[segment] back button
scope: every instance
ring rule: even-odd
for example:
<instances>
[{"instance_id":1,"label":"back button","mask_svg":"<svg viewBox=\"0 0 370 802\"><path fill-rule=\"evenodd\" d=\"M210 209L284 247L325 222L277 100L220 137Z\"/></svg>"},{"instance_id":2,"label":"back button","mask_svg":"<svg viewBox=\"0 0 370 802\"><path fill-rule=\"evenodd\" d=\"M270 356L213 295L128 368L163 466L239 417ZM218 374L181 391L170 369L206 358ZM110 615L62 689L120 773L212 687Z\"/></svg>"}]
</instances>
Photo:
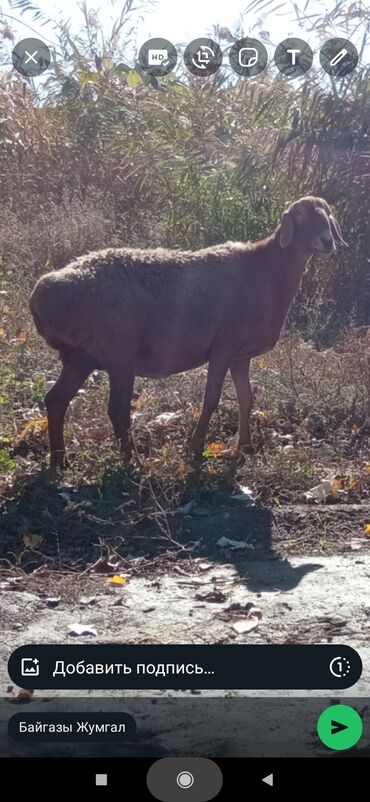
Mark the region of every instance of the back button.
<instances>
[{"instance_id":1,"label":"back button","mask_svg":"<svg viewBox=\"0 0 370 802\"><path fill-rule=\"evenodd\" d=\"M147 785L151 794L162 802L206 802L214 798L220 792L223 781L221 770L215 762L206 758L164 758L155 762L150 768L147 775Z\"/></svg>"}]
</instances>

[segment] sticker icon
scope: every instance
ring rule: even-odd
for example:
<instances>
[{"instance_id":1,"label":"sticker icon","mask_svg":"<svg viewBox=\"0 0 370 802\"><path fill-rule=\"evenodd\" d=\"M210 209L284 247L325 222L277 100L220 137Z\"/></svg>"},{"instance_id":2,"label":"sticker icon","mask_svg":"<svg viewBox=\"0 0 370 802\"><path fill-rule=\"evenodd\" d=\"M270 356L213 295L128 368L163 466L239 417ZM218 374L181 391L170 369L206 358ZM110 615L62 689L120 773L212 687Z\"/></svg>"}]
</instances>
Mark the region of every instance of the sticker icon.
<instances>
[{"instance_id":1,"label":"sticker icon","mask_svg":"<svg viewBox=\"0 0 370 802\"><path fill-rule=\"evenodd\" d=\"M256 39L250 37L236 41L231 48L229 54L229 59L230 65L235 72L240 75L246 77L252 77L259 74L267 67L268 57L267 51L263 43Z\"/></svg>"}]
</instances>

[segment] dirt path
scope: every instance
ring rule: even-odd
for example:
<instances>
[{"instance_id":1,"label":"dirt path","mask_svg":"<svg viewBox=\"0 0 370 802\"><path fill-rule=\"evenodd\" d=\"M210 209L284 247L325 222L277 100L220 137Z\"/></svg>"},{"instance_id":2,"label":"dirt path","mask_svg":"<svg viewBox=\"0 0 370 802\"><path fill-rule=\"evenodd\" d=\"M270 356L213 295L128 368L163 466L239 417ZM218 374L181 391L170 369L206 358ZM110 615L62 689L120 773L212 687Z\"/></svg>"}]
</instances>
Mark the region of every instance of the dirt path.
<instances>
[{"instance_id":1,"label":"dirt path","mask_svg":"<svg viewBox=\"0 0 370 802\"><path fill-rule=\"evenodd\" d=\"M364 673L356 688L349 689L345 694L368 695L370 691L370 602L369 598L370 554L323 557L293 557L288 560L266 559L236 565L197 561L176 564L171 572L150 578L133 577L117 588L103 575L73 577L50 590L50 578L46 590L42 575L3 580L0 584L0 614L4 636L0 649L1 660L6 661L9 655L17 646L28 643L122 642L127 643L238 643L334 642L350 644L360 652L364 665ZM249 615L245 605L258 607L261 615L255 629L247 634L238 634L234 624ZM76 622L93 627L98 635L93 638L77 638L69 635L70 625ZM3 676L3 693L8 682ZM53 594L57 601L49 601Z\"/></svg>"}]
</instances>

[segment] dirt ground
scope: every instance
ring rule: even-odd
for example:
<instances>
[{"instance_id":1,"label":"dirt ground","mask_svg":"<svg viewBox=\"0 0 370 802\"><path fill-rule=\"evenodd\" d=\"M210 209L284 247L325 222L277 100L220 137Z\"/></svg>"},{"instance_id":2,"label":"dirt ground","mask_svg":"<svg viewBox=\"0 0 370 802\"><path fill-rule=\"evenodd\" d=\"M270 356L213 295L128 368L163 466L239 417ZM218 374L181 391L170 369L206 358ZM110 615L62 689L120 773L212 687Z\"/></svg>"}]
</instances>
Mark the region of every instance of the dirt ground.
<instances>
[{"instance_id":1,"label":"dirt ground","mask_svg":"<svg viewBox=\"0 0 370 802\"><path fill-rule=\"evenodd\" d=\"M284 507L274 512L264 507L235 508L235 504L215 515L182 515L178 536L193 547L175 551L162 551L161 561L119 559L117 555L105 558L94 543L84 543L84 550L89 549L88 569L81 573L50 570L44 564L30 574L19 568L3 568L0 577L0 614L3 636L0 655L4 662L16 647L26 643L122 642L127 643L303 643L328 642L347 643L360 651L365 671L357 686L346 694L369 695L370 619L369 583L370 575L369 539L362 535L362 522L370 511L363 505L330 505ZM97 634L79 636L74 634L75 623ZM2 693L15 693L4 674L2 680ZM56 546L51 537L48 546L50 554ZM221 537L235 540L236 545L223 541ZM58 544L61 551L69 546L67 542Z\"/></svg>"}]
</instances>

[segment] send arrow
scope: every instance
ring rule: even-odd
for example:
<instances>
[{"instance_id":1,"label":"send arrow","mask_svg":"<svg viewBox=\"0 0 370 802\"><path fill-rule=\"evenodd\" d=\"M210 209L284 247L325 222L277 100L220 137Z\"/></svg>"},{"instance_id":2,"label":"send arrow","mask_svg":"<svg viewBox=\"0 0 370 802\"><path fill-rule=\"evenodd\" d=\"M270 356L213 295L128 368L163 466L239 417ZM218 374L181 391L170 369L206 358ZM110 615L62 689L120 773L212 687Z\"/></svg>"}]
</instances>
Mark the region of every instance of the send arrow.
<instances>
[{"instance_id":1,"label":"send arrow","mask_svg":"<svg viewBox=\"0 0 370 802\"><path fill-rule=\"evenodd\" d=\"M348 726L334 720L331 720L331 734L333 735L338 733L348 728Z\"/></svg>"}]
</instances>

